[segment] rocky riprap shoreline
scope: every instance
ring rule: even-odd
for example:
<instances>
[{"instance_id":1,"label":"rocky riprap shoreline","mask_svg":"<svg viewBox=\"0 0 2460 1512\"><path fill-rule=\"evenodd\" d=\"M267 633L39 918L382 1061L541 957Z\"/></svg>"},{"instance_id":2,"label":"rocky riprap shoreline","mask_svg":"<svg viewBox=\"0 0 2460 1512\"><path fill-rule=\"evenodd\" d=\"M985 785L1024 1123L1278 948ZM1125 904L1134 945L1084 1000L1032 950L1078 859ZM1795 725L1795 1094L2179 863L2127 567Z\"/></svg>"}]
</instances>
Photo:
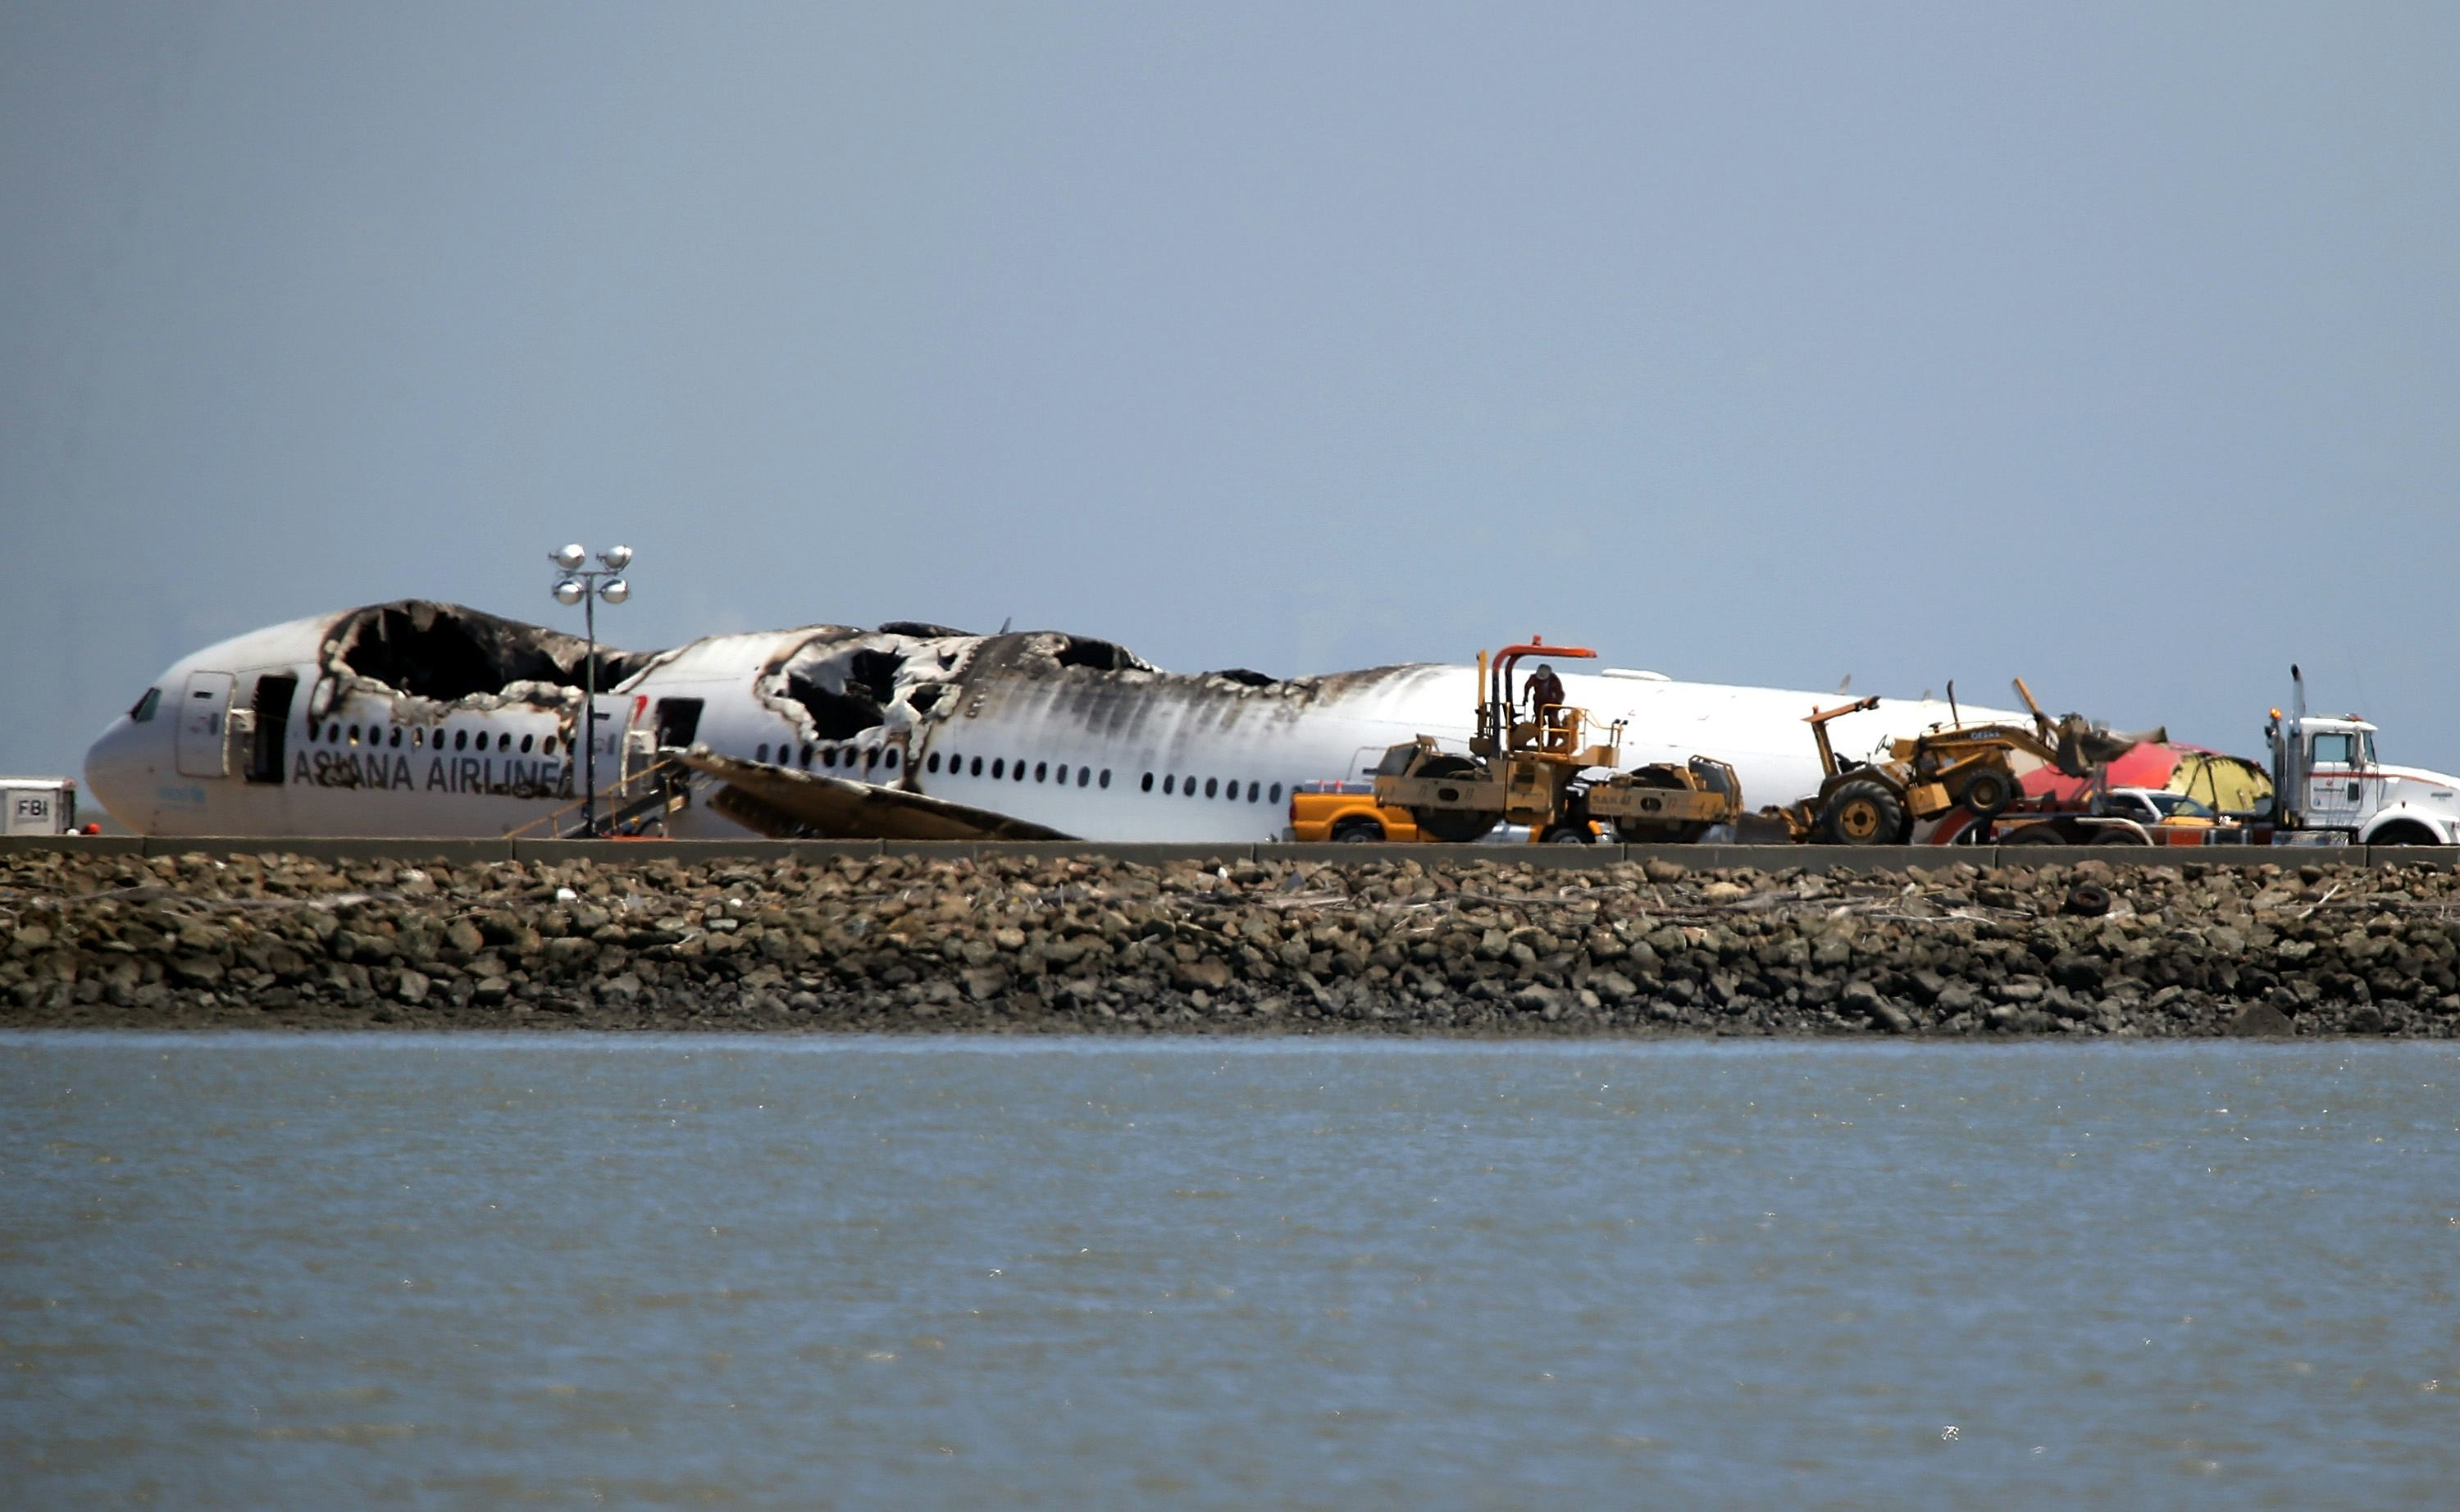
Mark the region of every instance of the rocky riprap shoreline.
<instances>
[{"instance_id":1,"label":"rocky riprap shoreline","mask_svg":"<svg viewBox=\"0 0 2460 1512\"><path fill-rule=\"evenodd\" d=\"M2106 863L1828 874L1791 868L1695 872L1666 861L1563 871L1484 855L1431 863L1363 855L1357 862L1147 865L1093 859L890 857L798 862L326 863L297 857L101 857L35 853L0 857L0 1027L501 1028L1241 1033L1358 1032L1473 1035L1693 1034L2193 1035L2245 1033L2449 1035L2460 1021L2460 886L2449 872L2291 861L2253 867Z\"/></svg>"}]
</instances>

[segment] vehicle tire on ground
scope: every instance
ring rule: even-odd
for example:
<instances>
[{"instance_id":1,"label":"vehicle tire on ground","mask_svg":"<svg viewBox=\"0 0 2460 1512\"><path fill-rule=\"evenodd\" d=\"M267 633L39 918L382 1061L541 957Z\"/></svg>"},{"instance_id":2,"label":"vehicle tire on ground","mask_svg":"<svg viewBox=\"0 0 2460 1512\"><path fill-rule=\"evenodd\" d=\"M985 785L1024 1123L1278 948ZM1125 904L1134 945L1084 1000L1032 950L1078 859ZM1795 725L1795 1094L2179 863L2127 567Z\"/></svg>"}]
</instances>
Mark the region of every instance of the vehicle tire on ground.
<instances>
[{"instance_id":1,"label":"vehicle tire on ground","mask_svg":"<svg viewBox=\"0 0 2460 1512\"><path fill-rule=\"evenodd\" d=\"M2365 843L2372 845L2429 845L2439 843L2433 834L2423 825L2403 820L2387 825L2366 839Z\"/></svg>"},{"instance_id":2,"label":"vehicle tire on ground","mask_svg":"<svg viewBox=\"0 0 2460 1512\"><path fill-rule=\"evenodd\" d=\"M2087 843L2102 845L2141 846L2152 844L2149 838L2125 825L2095 826L2089 833Z\"/></svg>"},{"instance_id":3,"label":"vehicle tire on ground","mask_svg":"<svg viewBox=\"0 0 2460 1512\"><path fill-rule=\"evenodd\" d=\"M1545 832L1543 839L1546 843L1588 844L1596 842L1596 837L1586 824L1564 823L1552 826Z\"/></svg>"},{"instance_id":4,"label":"vehicle tire on ground","mask_svg":"<svg viewBox=\"0 0 2460 1512\"><path fill-rule=\"evenodd\" d=\"M1823 810L1819 826L1822 837L1832 843L1854 845L1894 844L1903 842L1906 831L1906 817L1902 801L1884 784L1875 780L1860 779L1840 785Z\"/></svg>"},{"instance_id":5,"label":"vehicle tire on ground","mask_svg":"<svg viewBox=\"0 0 2460 1512\"><path fill-rule=\"evenodd\" d=\"M2067 844L2066 837L2051 823L2038 822L2023 825L1999 837L1998 844Z\"/></svg>"},{"instance_id":6,"label":"vehicle tire on ground","mask_svg":"<svg viewBox=\"0 0 2460 1512\"><path fill-rule=\"evenodd\" d=\"M1626 844L1690 843L1700 841L1712 826L1707 822L1651 820L1626 816L1617 820L1615 827L1618 840ZM1685 784L1668 771L1643 766L1628 774L1631 779L1643 786L1671 790L1684 790Z\"/></svg>"},{"instance_id":7,"label":"vehicle tire on ground","mask_svg":"<svg viewBox=\"0 0 2460 1512\"><path fill-rule=\"evenodd\" d=\"M1501 819L1499 813L1450 808L1424 807L1411 809L1411 816L1424 838L1449 843L1468 843L1479 840L1492 831ZM1474 762L1463 756L1441 756L1425 762L1410 775L1419 777L1438 780L1449 777L1476 779L1480 771Z\"/></svg>"},{"instance_id":8,"label":"vehicle tire on ground","mask_svg":"<svg viewBox=\"0 0 2460 1512\"><path fill-rule=\"evenodd\" d=\"M1337 842L1376 842L1386 839L1386 830L1379 820L1362 816L1354 816L1341 820L1330 830L1330 840Z\"/></svg>"}]
</instances>

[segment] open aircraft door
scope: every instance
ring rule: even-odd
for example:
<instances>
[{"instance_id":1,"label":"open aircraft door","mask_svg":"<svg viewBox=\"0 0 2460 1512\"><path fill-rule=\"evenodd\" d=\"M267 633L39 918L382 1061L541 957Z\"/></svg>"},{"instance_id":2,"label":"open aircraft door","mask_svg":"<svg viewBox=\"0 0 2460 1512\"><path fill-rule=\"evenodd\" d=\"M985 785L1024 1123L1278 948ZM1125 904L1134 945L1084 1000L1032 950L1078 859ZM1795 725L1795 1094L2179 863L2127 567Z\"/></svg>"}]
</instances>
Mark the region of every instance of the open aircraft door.
<instances>
[{"instance_id":1,"label":"open aircraft door","mask_svg":"<svg viewBox=\"0 0 2460 1512\"><path fill-rule=\"evenodd\" d=\"M181 776L196 777L221 777L228 776L228 718L236 676L226 671L199 671L188 674L180 704L176 740L177 769Z\"/></svg>"}]
</instances>

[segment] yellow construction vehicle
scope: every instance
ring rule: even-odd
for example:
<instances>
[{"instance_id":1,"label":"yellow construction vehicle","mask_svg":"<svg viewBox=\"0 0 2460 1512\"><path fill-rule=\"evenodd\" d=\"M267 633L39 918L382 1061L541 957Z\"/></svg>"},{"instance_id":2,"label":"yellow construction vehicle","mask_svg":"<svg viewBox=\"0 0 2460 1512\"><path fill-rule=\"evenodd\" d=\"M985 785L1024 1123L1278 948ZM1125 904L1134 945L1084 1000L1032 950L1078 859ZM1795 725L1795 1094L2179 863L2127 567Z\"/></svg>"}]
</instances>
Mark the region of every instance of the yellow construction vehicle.
<instances>
[{"instance_id":1,"label":"yellow construction vehicle","mask_svg":"<svg viewBox=\"0 0 2460 1512\"><path fill-rule=\"evenodd\" d=\"M1856 845L1902 843L1911 839L1914 827L1961 807L1982 820L1993 820L2022 794L2016 753L2078 778L2141 739L2163 737L2157 731L2142 735L2114 735L2073 713L2054 720L2042 710L2020 676L2013 685L2030 713L2030 726L1998 721L1965 724L1956 717L1953 683L1948 686L1952 722L1890 743L1888 758L1865 763L1837 756L1826 726L1839 716L1878 706L1873 696L1809 714L1824 775L1818 794L1781 812L1794 840Z\"/></svg>"},{"instance_id":2,"label":"yellow construction vehicle","mask_svg":"<svg viewBox=\"0 0 2460 1512\"><path fill-rule=\"evenodd\" d=\"M1591 841L1604 824L1625 842L1699 841L1714 824L1732 822L1743 812L1739 783L1730 765L1697 756L1685 766L1656 764L1594 779L1588 773L1618 767L1623 721L1612 721L1598 740L1585 708L1547 703L1520 721L1514 674L1518 661L1535 656L1583 659L1597 656L1591 649L1549 646L1534 638L1478 657L1475 732L1466 756L1444 752L1431 735L1389 748L1375 771L1375 800L1409 812L1422 838L1450 842L1474 842L1503 822L1528 825L1532 841Z\"/></svg>"}]
</instances>

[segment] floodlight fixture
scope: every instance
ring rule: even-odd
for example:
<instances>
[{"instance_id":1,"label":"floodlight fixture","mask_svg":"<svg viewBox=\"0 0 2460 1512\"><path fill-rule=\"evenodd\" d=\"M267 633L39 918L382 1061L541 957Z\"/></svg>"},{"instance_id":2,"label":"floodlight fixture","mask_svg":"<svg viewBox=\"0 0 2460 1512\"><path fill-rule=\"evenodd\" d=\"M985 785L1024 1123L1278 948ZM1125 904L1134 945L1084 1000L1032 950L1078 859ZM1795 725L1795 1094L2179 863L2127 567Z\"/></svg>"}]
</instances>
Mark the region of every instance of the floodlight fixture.
<instances>
[{"instance_id":1,"label":"floodlight fixture","mask_svg":"<svg viewBox=\"0 0 2460 1512\"><path fill-rule=\"evenodd\" d=\"M629 545L618 544L597 555L604 568L586 568L589 554L582 543L571 542L548 556L563 574L551 590L561 605L583 607L587 651L583 668L584 707L582 737L576 745L584 778L583 835L593 837L598 835L595 798L595 769L599 747L596 735L599 662L594 617L595 604L602 599L611 606L626 603L632 590L621 573L635 557Z\"/></svg>"}]
</instances>

